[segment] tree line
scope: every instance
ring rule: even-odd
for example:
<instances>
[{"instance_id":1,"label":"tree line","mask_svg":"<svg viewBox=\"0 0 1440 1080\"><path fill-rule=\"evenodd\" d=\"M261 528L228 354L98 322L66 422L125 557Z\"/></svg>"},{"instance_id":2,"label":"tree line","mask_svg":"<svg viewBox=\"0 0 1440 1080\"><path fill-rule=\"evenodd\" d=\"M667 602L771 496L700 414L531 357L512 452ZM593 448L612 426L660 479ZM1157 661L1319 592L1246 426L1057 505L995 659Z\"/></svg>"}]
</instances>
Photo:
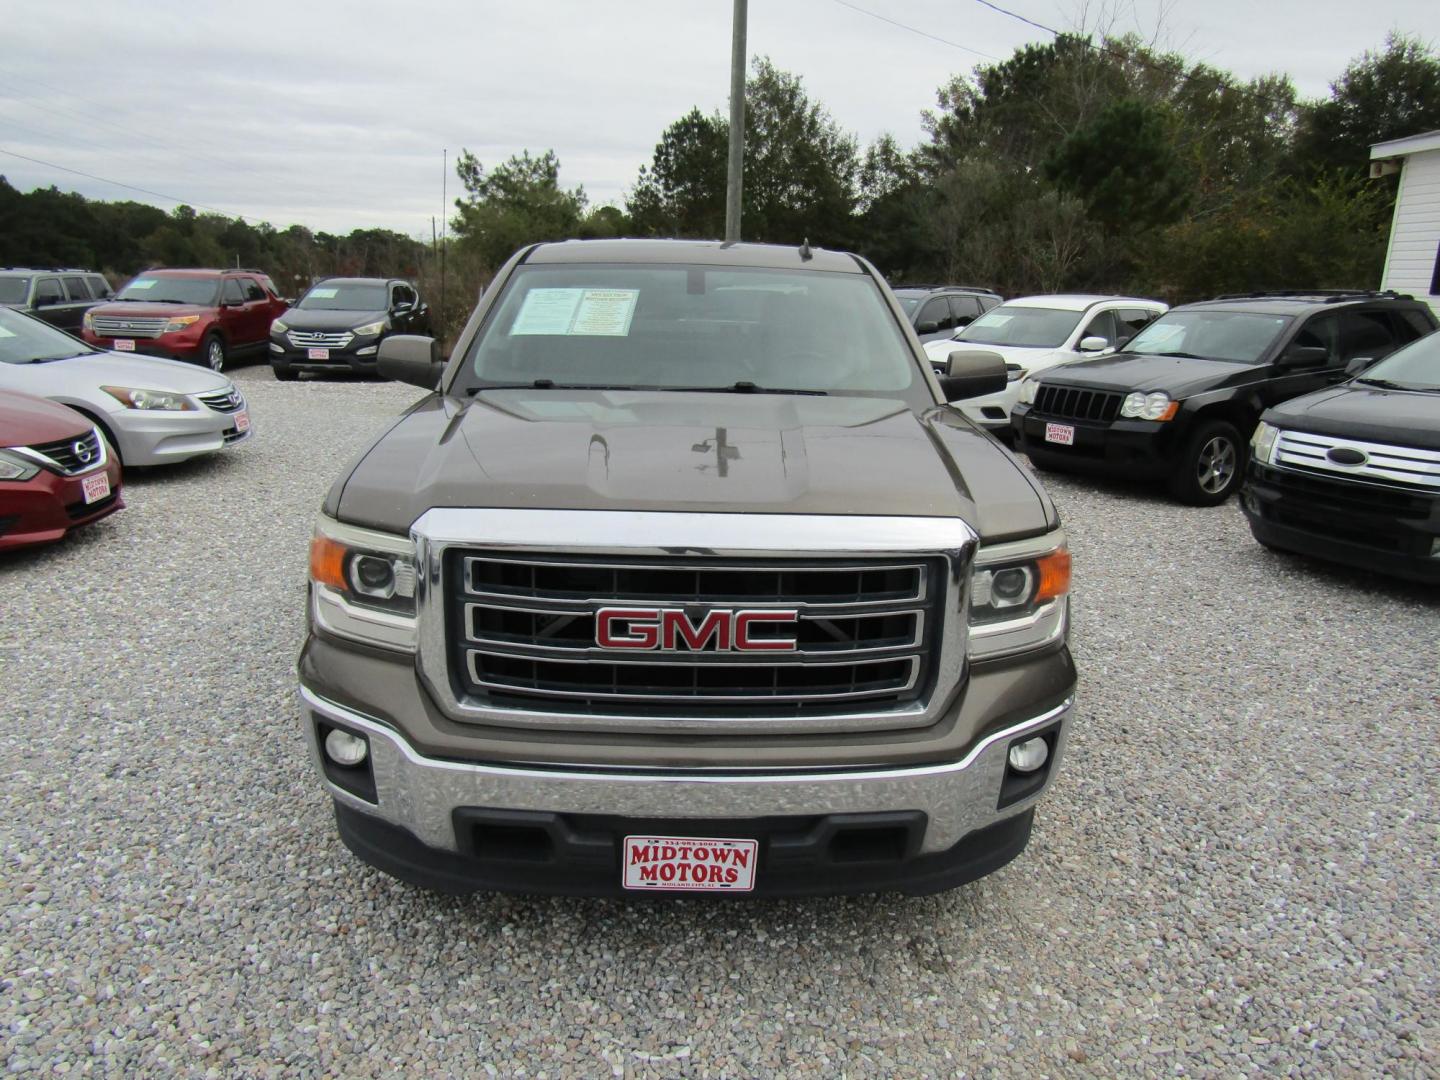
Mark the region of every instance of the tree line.
<instances>
[{"instance_id":1,"label":"tree line","mask_svg":"<svg viewBox=\"0 0 1440 1080\"><path fill-rule=\"evenodd\" d=\"M758 58L747 81L743 215L745 239L852 249L870 258L891 279L985 284L1007 295L1068 290L1136 292L1175 301L1251 289L1373 286L1378 284L1395 194L1395 179L1368 180L1368 145L1440 127L1440 57L1431 45L1399 34L1353 61L1320 100L1302 101L1284 74L1248 80L1125 36L1062 35L948 80L924 118L924 138L909 148L887 135L864 147L805 91L801 78ZM390 230L362 229L340 236L293 225L282 230L181 205L169 212L135 201L100 202L50 187L22 194L0 176L0 265L82 266L122 276L153 267L238 265L263 269L288 293L329 274L405 275L436 292L436 250L429 244ZM667 126L622 206L591 206L583 187L564 188L555 151L523 152L488 169L467 150L456 161L464 194L457 200L449 258L454 304L446 323L462 320L479 286L518 247L537 240L617 236L716 238L723 234L729 120L696 106Z\"/></svg>"}]
</instances>

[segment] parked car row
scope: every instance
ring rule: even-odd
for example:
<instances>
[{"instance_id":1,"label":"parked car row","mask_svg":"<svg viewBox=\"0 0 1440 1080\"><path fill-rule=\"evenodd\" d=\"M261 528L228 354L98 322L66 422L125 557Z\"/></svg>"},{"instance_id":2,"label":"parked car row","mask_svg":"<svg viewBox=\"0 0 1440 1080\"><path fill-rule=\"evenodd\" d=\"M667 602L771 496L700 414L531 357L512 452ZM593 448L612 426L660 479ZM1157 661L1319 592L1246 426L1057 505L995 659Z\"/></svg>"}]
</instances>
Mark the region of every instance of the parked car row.
<instances>
[{"instance_id":1,"label":"parked car row","mask_svg":"<svg viewBox=\"0 0 1440 1080\"><path fill-rule=\"evenodd\" d=\"M242 394L225 375L169 359L102 351L23 312L0 308L0 505L0 548L46 542L121 508L121 467L165 464L224 449L250 438L252 429L248 406Z\"/></svg>"}]
</instances>

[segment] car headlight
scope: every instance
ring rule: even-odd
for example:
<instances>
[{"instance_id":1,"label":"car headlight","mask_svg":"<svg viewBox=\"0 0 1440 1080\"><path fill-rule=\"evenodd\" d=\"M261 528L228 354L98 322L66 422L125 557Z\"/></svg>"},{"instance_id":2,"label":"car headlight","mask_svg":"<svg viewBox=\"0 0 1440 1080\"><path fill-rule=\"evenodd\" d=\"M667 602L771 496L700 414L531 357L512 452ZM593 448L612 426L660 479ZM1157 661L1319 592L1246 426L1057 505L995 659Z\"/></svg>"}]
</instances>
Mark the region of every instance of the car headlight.
<instances>
[{"instance_id":1,"label":"car headlight","mask_svg":"<svg viewBox=\"0 0 1440 1080\"><path fill-rule=\"evenodd\" d=\"M283 333L289 330L288 325L278 319L272 322L271 327L271 333Z\"/></svg>"},{"instance_id":2,"label":"car headlight","mask_svg":"<svg viewBox=\"0 0 1440 1080\"><path fill-rule=\"evenodd\" d=\"M1063 637L1067 626L1071 560L1062 530L1035 539L988 546L980 550L971 577L970 599L969 652L973 659L987 659L1044 647Z\"/></svg>"},{"instance_id":3,"label":"car headlight","mask_svg":"<svg viewBox=\"0 0 1440 1080\"><path fill-rule=\"evenodd\" d=\"M312 616L317 626L339 636L385 648L414 651L416 637L415 596L417 578L415 548L408 537L347 525L323 515L317 522L310 550L310 578L312 585Z\"/></svg>"},{"instance_id":4,"label":"car headlight","mask_svg":"<svg viewBox=\"0 0 1440 1080\"><path fill-rule=\"evenodd\" d=\"M178 332L194 324L199 321L200 316L196 315L190 315L188 316L179 316L170 318L163 329L162 333L166 334Z\"/></svg>"},{"instance_id":5,"label":"car headlight","mask_svg":"<svg viewBox=\"0 0 1440 1080\"><path fill-rule=\"evenodd\" d=\"M184 395L157 390L114 386L101 386L102 390L123 404L126 408L149 411L198 411L198 406Z\"/></svg>"},{"instance_id":6,"label":"car headlight","mask_svg":"<svg viewBox=\"0 0 1440 1080\"><path fill-rule=\"evenodd\" d=\"M380 320L356 328L351 332L356 336L371 336L381 334L387 327L386 320Z\"/></svg>"},{"instance_id":7,"label":"car headlight","mask_svg":"<svg viewBox=\"0 0 1440 1080\"><path fill-rule=\"evenodd\" d=\"M27 480L35 476L39 470L38 464L28 460L20 455L0 449L0 481L22 481Z\"/></svg>"},{"instance_id":8,"label":"car headlight","mask_svg":"<svg viewBox=\"0 0 1440 1080\"><path fill-rule=\"evenodd\" d=\"M1121 417L1136 418L1157 421L1167 421L1175 416L1180 402L1172 400L1165 392L1154 392L1150 393L1132 392L1126 396L1121 406L1120 413Z\"/></svg>"},{"instance_id":9,"label":"car headlight","mask_svg":"<svg viewBox=\"0 0 1440 1080\"><path fill-rule=\"evenodd\" d=\"M1032 378L1025 378L1020 384L1018 399L1020 403L1029 405L1034 403L1038 388L1038 381Z\"/></svg>"},{"instance_id":10,"label":"car headlight","mask_svg":"<svg viewBox=\"0 0 1440 1080\"><path fill-rule=\"evenodd\" d=\"M82 320L82 325L85 330L93 330L93 316L91 311L87 310L83 315Z\"/></svg>"},{"instance_id":11,"label":"car headlight","mask_svg":"<svg viewBox=\"0 0 1440 1080\"><path fill-rule=\"evenodd\" d=\"M1028 370L1017 364L1007 364L1007 382L1012 383L1019 381L1025 378Z\"/></svg>"},{"instance_id":12,"label":"car headlight","mask_svg":"<svg viewBox=\"0 0 1440 1080\"><path fill-rule=\"evenodd\" d=\"M1252 459L1265 464L1271 463L1274 450L1280 431L1277 427L1262 421L1257 425L1250 442Z\"/></svg>"}]
</instances>

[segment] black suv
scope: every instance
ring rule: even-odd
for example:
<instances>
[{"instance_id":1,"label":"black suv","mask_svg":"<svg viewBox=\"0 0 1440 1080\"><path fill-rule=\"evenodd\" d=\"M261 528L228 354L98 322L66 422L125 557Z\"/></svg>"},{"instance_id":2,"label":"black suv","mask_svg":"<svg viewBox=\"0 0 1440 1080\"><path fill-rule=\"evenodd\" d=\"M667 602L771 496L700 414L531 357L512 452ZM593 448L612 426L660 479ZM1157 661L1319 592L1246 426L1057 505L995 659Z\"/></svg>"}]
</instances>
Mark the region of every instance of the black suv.
<instances>
[{"instance_id":1,"label":"black suv","mask_svg":"<svg viewBox=\"0 0 1440 1080\"><path fill-rule=\"evenodd\" d=\"M391 334L431 334L431 312L412 285L400 279L331 277L317 282L288 310L270 326L270 362L276 378L283 381L296 379L300 371L351 370L362 373L374 373L379 342Z\"/></svg>"},{"instance_id":2,"label":"black suv","mask_svg":"<svg viewBox=\"0 0 1440 1080\"><path fill-rule=\"evenodd\" d=\"M1281 402L1347 380L1397 348L1433 331L1438 323L1427 305L1400 294L1351 291L1239 295L1173 308L1129 341L1120 353L1060 365L1024 382L1011 418L1017 445L1040 467L1166 478L1175 497L1197 506L1223 502L1238 485L1243 472L1247 440L1264 410Z\"/></svg>"},{"instance_id":3,"label":"black suv","mask_svg":"<svg viewBox=\"0 0 1440 1080\"><path fill-rule=\"evenodd\" d=\"M1255 431L1241 505L1256 539L1267 547L1286 549L1395 576L1440 584L1440 334L1431 334L1401 349L1345 384L1292 400L1266 411Z\"/></svg>"},{"instance_id":4,"label":"black suv","mask_svg":"<svg viewBox=\"0 0 1440 1080\"><path fill-rule=\"evenodd\" d=\"M894 286L893 291L922 342L953 336L954 332L1000 304L1003 298L992 290L980 287L913 284Z\"/></svg>"},{"instance_id":5,"label":"black suv","mask_svg":"<svg viewBox=\"0 0 1440 1080\"><path fill-rule=\"evenodd\" d=\"M80 269L0 267L0 304L28 312L61 329L79 335L85 312L110 297L112 290L105 278L97 272Z\"/></svg>"}]
</instances>

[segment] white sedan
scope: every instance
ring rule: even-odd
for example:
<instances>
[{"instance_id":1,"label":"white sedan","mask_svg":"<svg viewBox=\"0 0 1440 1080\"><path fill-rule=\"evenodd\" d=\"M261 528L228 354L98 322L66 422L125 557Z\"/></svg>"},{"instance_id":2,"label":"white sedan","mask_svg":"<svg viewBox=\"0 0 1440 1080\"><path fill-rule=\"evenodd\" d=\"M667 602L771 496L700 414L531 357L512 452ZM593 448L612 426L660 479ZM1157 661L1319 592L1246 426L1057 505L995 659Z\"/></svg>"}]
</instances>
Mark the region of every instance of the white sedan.
<instances>
[{"instance_id":1,"label":"white sedan","mask_svg":"<svg viewBox=\"0 0 1440 1080\"><path fill-rule=\"evenodd\" d=\"M1063 294L1025 297L1010 300L984 314L956 332L953 338L925 342L924 347L935 369L943 373L950 354L971 349L997 353L1006 361L1010 378L1006 390L955 404L972 422L999 435L1008 435L1010 411L1018 399L1020 381L1027 375L1076 359L1112 352L1169 308L1159 301L1120 296Z\"/></svg>"},{"instance_id":2,"label":"white sedan","mask_svg":"<svg viewBox=\"0 0 1440 1080\"><path fill-rule=\"evenodd\" d=\"M172 360L102 351L25 314L0 307L0 389L21 391L69 406L97 425L126 467L171 463L233 445L250 437L251 423L245 399L227 377L194 365Z\"/></svg>"}]
</instances>

